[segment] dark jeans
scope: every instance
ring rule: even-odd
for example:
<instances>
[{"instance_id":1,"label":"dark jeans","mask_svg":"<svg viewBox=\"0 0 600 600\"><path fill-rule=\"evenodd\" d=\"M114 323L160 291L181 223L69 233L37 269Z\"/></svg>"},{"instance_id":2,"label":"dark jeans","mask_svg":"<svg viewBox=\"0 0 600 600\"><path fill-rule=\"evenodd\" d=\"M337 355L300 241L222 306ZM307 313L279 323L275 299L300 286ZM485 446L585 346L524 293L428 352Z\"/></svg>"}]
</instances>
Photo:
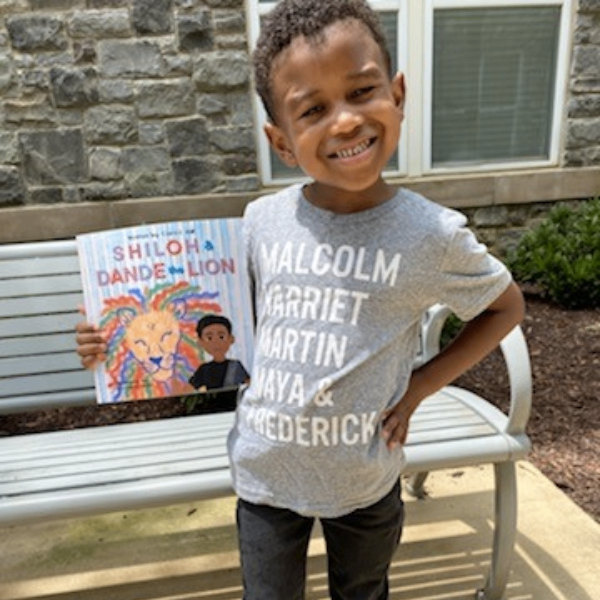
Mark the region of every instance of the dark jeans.
<instances>
[{"instance_id":1,"label":"dark jeans","mask_svg":"<svg viewBox=\"0 0 600 600\"><path fill-rule=\"evenodd\" d=\"M327 547L329 587L332 600L386 600L388 596L388 569L401 535L405 510L400 495L400 481L389 494L373 505L336 519L320 519ZM304 600L305 594L307 551L314 518L304 517L288 510L253 504L238 499L237 518L245 600Z\"/></svg>"}]
</instances>

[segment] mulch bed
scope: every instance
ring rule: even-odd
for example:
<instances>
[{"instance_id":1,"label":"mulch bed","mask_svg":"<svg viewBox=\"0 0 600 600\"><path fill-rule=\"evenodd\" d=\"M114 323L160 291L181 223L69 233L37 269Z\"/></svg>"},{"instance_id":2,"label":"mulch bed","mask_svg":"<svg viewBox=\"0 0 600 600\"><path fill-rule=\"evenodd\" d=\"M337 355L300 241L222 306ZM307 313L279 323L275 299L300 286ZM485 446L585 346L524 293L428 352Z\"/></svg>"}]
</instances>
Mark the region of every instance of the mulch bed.
<instances>
[{"instance_id":1,"label":"mulch bed","mask_svg":"<svg viewBox=\"0 0 600 600\"><path fill-rule=\"evenodd\" d=\"M527 313L523 326L529 345L532 363L534 390L533 410L527 430L534 444L530 459L542 472L596 520L600 522L600 463L600 310L566 311L548 302L532 291L526 291ZM50 410L2 417L0 423L0 434L11 435L132 421L183 416L186 410L178 398L118 405ZM485 396L505 411L508 405L508 380L500 353L496 352L458 380L457 384Z\"/></svg>"}]
</instances>

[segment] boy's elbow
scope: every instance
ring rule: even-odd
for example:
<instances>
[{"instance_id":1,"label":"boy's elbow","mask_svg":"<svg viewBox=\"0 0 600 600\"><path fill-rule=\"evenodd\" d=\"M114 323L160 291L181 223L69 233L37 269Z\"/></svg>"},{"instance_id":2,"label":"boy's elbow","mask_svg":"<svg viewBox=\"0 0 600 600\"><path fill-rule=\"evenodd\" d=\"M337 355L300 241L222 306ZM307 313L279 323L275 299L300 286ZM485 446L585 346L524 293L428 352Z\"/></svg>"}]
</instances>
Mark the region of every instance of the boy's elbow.
<instances>
[{"instance_id":1,"label":"boy's elbow","mask_svg":"<svg viewBox=\"0 0 600 600\"><path fill-rule=\"evenodd\" d=\"M525 316L525 301L522 293L518 285L513 281L495 302L489 308L491 311L503 313L507 325L510 325L510 329L522 323Z\"/></svg>"}]
</instances>

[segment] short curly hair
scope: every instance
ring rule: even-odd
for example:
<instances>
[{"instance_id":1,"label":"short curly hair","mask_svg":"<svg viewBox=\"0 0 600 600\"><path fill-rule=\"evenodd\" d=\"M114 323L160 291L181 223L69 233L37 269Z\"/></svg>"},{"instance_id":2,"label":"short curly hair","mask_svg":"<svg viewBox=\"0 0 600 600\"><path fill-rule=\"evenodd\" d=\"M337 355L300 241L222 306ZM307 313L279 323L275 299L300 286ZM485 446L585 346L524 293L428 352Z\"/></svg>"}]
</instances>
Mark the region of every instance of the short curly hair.
<instances>
[{"instance_id":1,"label":"short curly hair","mask_svg":"<svg viewBox=\"0 0 600 600\"><path fill-rule=\"evenodd\" d=\"M272 122L276 122L275 109L271 79L273 63L277 56L290 45L297 36L313 38L320 36L325 28L335 22L347 19L355 19L366 25L383 54L389 74L391 77L392 64L384 33L377 15L365 0L281 0L262 22L261 30L253 56L255 87Z\"/></svg>"}]
</instances>

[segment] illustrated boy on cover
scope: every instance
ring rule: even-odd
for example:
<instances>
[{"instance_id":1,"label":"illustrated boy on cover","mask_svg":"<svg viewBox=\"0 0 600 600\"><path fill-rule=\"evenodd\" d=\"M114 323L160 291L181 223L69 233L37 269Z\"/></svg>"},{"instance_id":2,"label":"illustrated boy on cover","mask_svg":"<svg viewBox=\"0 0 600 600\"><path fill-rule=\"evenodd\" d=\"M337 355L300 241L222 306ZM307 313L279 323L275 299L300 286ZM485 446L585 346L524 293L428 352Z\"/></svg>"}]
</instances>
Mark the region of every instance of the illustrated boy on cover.
<instances>
[{"instance_id":1,"label":"illustrated boy on cover","mask_svg":"<svg viewBox=\"0 0 600 600\"><path fill-rule=\"evenodd\" d=\"M196 328L200 344L204 351L212 356L213 360L202 364L189 379L189 383L198 391L203 392L225 388L237 387L248 382L250 377L242 363L238 360L227 358L227 353L235 341L232 331L232 325L229 319L224 316L211 314L200 319Z\"/></svg>"}]
</instances>

